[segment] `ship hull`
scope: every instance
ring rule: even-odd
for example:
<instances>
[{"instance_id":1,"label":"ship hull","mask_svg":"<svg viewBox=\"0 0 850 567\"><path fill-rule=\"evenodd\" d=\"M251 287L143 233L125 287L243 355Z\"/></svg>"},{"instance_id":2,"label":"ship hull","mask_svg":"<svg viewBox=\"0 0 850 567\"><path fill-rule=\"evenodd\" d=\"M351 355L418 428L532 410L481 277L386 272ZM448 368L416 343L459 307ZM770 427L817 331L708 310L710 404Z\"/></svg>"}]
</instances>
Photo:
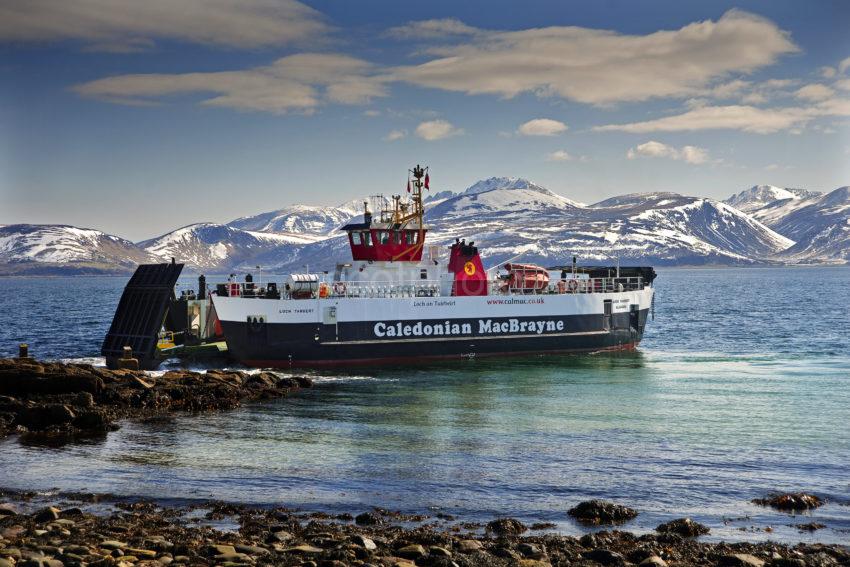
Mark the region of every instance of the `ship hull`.
<instances>
[{"instance_id":1,"label":"ship hull","mask_svg":"<svg viewBox=\"0 0 850 567\"><path fill-rule=\"evenodd\" d=\"M260 367L322 366L541 354L572 353L635 349L642 337L652 301L652 287L637 291L605 294L573 294L509 297L361 298L338 298L295 300L271 300L240 298L216 298L215 303L230 353L244 365Z\"/></svg>"}]
</instances>

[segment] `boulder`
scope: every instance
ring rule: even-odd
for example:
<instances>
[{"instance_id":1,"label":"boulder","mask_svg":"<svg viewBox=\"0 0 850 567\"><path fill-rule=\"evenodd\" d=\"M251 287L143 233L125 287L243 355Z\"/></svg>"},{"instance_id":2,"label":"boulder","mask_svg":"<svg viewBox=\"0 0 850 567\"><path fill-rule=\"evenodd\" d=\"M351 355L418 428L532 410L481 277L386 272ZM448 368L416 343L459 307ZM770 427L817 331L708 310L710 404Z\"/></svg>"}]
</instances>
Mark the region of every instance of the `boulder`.
<instances>
[{"instance_id":1,"label":"boulder","mask_svg":"<svg viewBox=\"0 0 850 567\"><path fill-rule=\"evenodd\" d=\"M719 557L718 565L721 567L764 567L765 561L750 554L732 554Z\"/></svg>"},{"instance_id":2,"label":"boulder","mask_svg":"<svg viewBox=\"0 0 850 567\"><path fill-rule=\"evenodd\" d=\"M457 544L458 550L462 553L473 553L480 550L484 547L480 542L476 540L467 539L465 540L460 540Z\"/></svg>"},{"instance_id":3,"label":"boulder","mask_svg":"<svg viewBox=\"0 0 850 567\"><path fill-rule=\"evenodd\" d=\"M696 537L710 533L710 529L706 526L694 521L689 518L680 518L660 525L655 528L660 533L674 533L686 537Z\"/></svg>"},{"instance_id":4,"label":"boulder","mask_svg":"<svg viewBox=\"0 0 850 567\"><path fill-rule=\"evenodd\" d=\"M351 537L351 541L357 545L369 551L373 551L377 549L377 546L373 540L365 536L358 534Z\"/></svg>"},{"instance_id":5,"label":"boulder","mask_svg":"<svg viewBox=\"0 0 850 567\"><path fill-rule=\"evenodd\" d=\"M634 518L638 515L637 511L625 506L606 501L593 499L589 501L582 502L568 511L568 514L583 523L592 524L616 524L623 523Z\"/></svg>"},{"instance_id":6,"label":"boulder","mask_svg":"<svg viewBox=\"0 0 850 567\"><path fill-rule=\"evenodd\" d=\"M407 545L396 550L395 554L399 557L410 559L417 559L426 555L426 551L422 545L416 544L410 544L412 545Z\"/></svg>"},{"instance_id":7,"label":"boulder","mask_svg":"<svg viewBox=\"0 0 850 567\"><path fill-rule=\"evenodd\" d=\"M34 514L33 519L38 523L42 523L51 522L59 519L60 509L53 507L47 507Z\"/></svg>"},{"instance_id":8,"label":"boulder","mask_svg":"<svg viewBox=\"0 0 850 567\"><path fill-rule=\"evenodd\" d=\"M582 553L583 557L590 560L605 566L610 566L617 567L626 565L626 560L624 556L616 552L603 548L598 548L593 550Z\"/></svg>"},{"instance_id":9,"label":"boulder","mask_svg":"<svg viewBox=\"0 0 850 567\"><path fill-rule=\"evenodd\" d=\"M818 508L826 502L815 495L801 492L799 493L793 493L773 494L763 498L753 499L753 503L774 508L778 510L787 511L801 511Z\"/></svg>"},{"instance_id":10,"label":"boulder","mask_svg":"<svg viewBox=\"0 0 850 567\"><path fill-rule=\"evenodd\" d=\"M377 514L373 512L365 512L360 514L355 517L355 522L359 525L377 525L383 522L382 518Z\"/></svg>"},{"instance_id":11,"label":"boulder","mask_svg":"<svg viewBox=\"0 0 850 567\"><path fill-rule=\"evenodd\" d=\"M489 522L486 526L486 530L497 535L517 535L527 531L527 527L520 521L512 518L501 518Z\"/></svg>"},{"instance_id":12,"label":"boulder","mask_svg":"<svg viewBox=\"0 0 850 567\"><path fill-rule=\"evenodd\" d=\"M17 418L17 424L22 425L32 430L42 430L58 426L62 426L68 424L75 419L76 416L74 412L69 406L61 404L37 404L26 408L19 412Z\"/></svg>"}]
</instances>

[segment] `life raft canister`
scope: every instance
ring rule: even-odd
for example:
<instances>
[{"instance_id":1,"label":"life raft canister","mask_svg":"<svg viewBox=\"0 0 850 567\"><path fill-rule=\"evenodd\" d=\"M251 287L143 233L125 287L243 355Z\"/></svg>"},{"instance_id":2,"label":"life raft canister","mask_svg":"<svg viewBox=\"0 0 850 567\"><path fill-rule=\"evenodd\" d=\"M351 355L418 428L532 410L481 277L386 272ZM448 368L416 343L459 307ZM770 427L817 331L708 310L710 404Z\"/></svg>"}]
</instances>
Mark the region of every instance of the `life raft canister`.
<instances>
[{"instance_id":1,"label":"life raft canister","mask_svg":"<svg viewBox=\"0 0 850 567\"><path fill-rule=\"evenodd\" d=\"M330 290L329 286L325 283L321 283L319 287L319 296L320 298L324 298L328 297Z\"/></svg>"},{"instance_id":2,"label":"life raft canister","mask_svg":"<svg viewBox=\"0 0 850 567\"><path fill-rule=\"evenodd\" d=\"M578 282L576 279L572 279L567 282L567 287L570 293L575 293L578 288Z\"/></svg>"},{"instance_id":3,"label":"life raft canister","mask_svg":"<svg viewBox=\"0 0 850 567\"><path fill-rule=\"evenodd\" d=\"M345 295L346 289L346 285L344 282L338 281L333 284L333 289L335 294L338 295Z\"/></svg>"}]
</instances>

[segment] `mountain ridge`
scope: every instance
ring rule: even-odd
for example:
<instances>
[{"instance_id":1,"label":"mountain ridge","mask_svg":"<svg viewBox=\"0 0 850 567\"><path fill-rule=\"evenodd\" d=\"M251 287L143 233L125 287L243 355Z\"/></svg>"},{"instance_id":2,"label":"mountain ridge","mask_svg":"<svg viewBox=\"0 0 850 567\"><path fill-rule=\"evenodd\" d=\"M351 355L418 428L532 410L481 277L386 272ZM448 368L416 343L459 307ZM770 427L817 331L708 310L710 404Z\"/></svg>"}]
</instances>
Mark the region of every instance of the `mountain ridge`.
<instances>
[{"instance_id":1,"label":"mountain ridge","mask_svg":"<svg viewBox=\"0 0 850 567\"><path fill-rule=\"evenodd\" d=\"M587 205L570 199L521 177L490 177L476 182L463 191L438 191L426 196L426 221L430 227L429 244L442 246L461 236L477 242L487 263L497 263L518 256L529 262L558 263L576 254L586 262L606 262L618 258L624 261L671 265L849 262L850 190L846 186L825 194L758 184L723 201L668 192L627 193ZM350 260L347 240L339 228L359 216L360 198L332 207L298 204L221 223L194 223L137 243L98 231L62 225L0 225L0 273L26 273L40 266L52 272L92 269L99 273L125 273L141 261L168 261L172 256L199 272L224 273L261 265L266 269L284 271L332 267L334 262Z\"/></svg>"}]
</instances>

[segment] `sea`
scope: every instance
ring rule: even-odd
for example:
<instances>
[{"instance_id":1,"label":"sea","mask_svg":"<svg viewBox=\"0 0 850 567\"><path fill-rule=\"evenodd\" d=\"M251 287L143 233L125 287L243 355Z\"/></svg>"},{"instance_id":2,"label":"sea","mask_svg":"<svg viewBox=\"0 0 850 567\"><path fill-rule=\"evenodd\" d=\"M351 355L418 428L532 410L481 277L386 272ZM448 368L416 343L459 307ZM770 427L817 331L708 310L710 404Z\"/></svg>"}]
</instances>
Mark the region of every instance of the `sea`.
<instances>
[{"instance_id":1,"label":"sea","mask_svg":"<svg viewBox=\"0 0 850 567\"><path fill-rule=\"evenodd\" d=\"M670 519L688 516L711 527L710 540L850 542L850 267L658 269L656 306L643 341L636 353L467 360L430 364L308 372L316 386L286 399L247 404L232 411L127 422L105 438L52 447L25 444L15 437L0 440L0 487L32 490L86 491L185 502L208 499L355 514L377 507L426 515L449 514L464 522L484 522L504 516L556 525L551 531L578 536L589 529L572 522L566 511L583 499L602 498L635 507L641 514L623 528L641 534ZM98 350L126 280L120 277L0 278L0 356L14 356L19 342L28 342L35 357L104 364ZM789 515L751 503L774 491L809 491L828 500L826 505L808 514ZM827 526L811 533L798 527L812 521Z\"/></svg>"}]
</instances>

